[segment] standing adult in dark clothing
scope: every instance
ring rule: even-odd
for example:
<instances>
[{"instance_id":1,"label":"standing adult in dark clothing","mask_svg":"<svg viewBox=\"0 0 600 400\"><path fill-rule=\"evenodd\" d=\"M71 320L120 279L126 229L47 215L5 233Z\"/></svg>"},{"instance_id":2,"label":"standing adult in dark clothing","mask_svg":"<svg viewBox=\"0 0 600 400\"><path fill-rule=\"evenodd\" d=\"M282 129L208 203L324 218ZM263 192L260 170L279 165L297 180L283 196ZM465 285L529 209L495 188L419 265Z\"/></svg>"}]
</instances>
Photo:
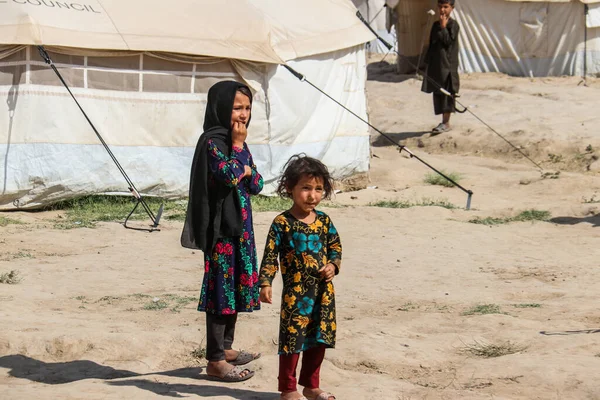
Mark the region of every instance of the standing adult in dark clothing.
<instances>
[{"instance_id":1,"label":"standing adult in dark clothing","mask_svg":"<svg viewBox=\"0 0 600 400\"><path fill-rule=\"evenodd\" d=\"M425 60L427 64L426 75L423 81L422 92L433 93L433 99L435 115L443 115L442 122L431 131L434 135L450 130L450 116L455 110L454 97L459 91L458 57L459 49L458 37L459 33L459 23L450 17L455 5L455 0L438 0L439 20L434 23L431 30L429 46ZM439 90L444 88L451 96L446 95Z\"/></svg>"}]
</instances>

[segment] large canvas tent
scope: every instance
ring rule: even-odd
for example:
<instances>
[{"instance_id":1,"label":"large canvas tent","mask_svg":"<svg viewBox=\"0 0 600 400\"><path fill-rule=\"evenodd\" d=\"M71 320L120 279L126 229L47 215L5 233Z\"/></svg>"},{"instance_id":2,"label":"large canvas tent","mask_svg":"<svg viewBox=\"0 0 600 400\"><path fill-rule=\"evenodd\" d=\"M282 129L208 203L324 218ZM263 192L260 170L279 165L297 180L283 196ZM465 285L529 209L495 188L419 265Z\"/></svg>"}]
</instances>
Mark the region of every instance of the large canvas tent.
<instances>
[{"instance_id":1,"label":"large canvas tent","mask_svg":"<svg viewBox=\"0 0 600 400\"><path fill-rule=\"evenodd\" d=\"M600 0L457 0L454 16L461 25L460 40L460 67L462 72L498 72L518 76L582 76L585 68L588 74L600 74ZM396 8L397 14L398 50L405 58L399 58L401 72L413 71L420 54L426 47L421 46L423 36L428 35L430 27L436 17L428 17L427 10L436 9L437 0L400 0Z\"/></svg>"},{"instance_id":2,"label":"large canvas tent","mask_svg":"<svg viewBox=\"0 0 600 400\"><path fill-rule=\"evenodd\" d=\"M364 44L374 38L355 16L356 10L350 0L305 0L299 1L261 0L226 2L219 0L180 0L176 3L153 0L80 0L73 2L50 0L0 0L0 96L6 99L4 110L0 109L0 209L32 208L69 197L92 193L127 191L125 182L61 83L39 55L35 45L44 45L90 117L138 188L144 193L163 196L187 195L191 159L202 125L208 87L220 80L231 79L247 83L256 95L248 142L267 183L265 192L269 194L287 158L300 151L324 160L338 179L369 170L369 142L368 127L308 85L299 81L279 64L288 64L362 117L367 119L365 90L366 72Z\"/></svg>"}]
</instances>

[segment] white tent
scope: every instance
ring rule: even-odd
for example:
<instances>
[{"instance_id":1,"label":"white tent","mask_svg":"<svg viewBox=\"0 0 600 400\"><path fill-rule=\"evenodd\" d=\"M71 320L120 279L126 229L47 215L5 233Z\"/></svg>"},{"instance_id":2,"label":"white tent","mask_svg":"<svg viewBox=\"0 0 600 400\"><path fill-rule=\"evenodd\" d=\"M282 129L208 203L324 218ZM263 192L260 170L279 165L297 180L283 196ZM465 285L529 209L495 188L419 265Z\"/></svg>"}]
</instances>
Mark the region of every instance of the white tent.
<instances>
[{"instance_id":1,"label":"white tent","mask_svg":"<svg viewBox=\"0 0 600 400\"><path fill-rule=\"evenodd\" d=\"M364 43L374 38L355 16L356 10L349 0L303 0L298 2L274 0L235 0L235 4L218 0L180 0L176 3L153 0L79 0L75 3L55 0L0 0L0 96L6 99L6 108L0 110L0 209L31 208L70 197L92 193L127 191L125 182L63 86L39 55L35 45L44 44L74 93L139 190L152 195L175 196L187 195L191 158L202 126L207 89L218 80L231 79L246 82L256 94L248 142L256 161L267 182L265 193L271 192L283 165L292 154L303 152L322 159L338 179L368 171L369 147L368 127L279 65L285 62L362 117L367 119L365 89L366 73Z\"/></svg>"},{"instance_id":2,"label":"white tent","mask_svg":"<svg viewBox=\"0 0 600 400\"><path fill-rule=\"evenodd\" d=\"M600 73L600 0L457 0L454 16L460 24L460 67L462 72L499 72L517 76L558 76L563 75L582 76L586 67L588 75ZM397 25L399 45L399 52L408 58L400 61L400 70L410 70L423 49L421 45L423 33L428 35L429 29L436 17L429 18L426 12L430 9L436 10L437 0L400 0L397 8L398 18Z\"/></svg>"}]
</instances>

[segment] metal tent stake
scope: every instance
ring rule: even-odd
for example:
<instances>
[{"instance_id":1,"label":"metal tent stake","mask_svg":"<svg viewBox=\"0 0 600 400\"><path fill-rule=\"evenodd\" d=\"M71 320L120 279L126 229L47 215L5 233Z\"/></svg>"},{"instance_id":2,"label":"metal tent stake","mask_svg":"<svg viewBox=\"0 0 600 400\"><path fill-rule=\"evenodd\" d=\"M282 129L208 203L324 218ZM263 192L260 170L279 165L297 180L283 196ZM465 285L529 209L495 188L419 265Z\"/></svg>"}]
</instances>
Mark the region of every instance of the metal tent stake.
<instances>
[{"instance_id":1,"label":"metal tent stake","mask_svg":"<svg viewBox=\"0 0 600 400\"><path fill-rule=\"evenodd\" d=\"M442 172L435 168L415 154L405 146L399 144L386 134L355 113L318 87L311 82L302 74L287 65L283 64L281 65L302 82L305 82L347 111L373 129L391 143L398 147L399 152L406 151L411 157L416 159L450 182L468 195L468 197L466 209L469 210L473 193L471 190L465 188Z\"/></svg>"}]
</instances>

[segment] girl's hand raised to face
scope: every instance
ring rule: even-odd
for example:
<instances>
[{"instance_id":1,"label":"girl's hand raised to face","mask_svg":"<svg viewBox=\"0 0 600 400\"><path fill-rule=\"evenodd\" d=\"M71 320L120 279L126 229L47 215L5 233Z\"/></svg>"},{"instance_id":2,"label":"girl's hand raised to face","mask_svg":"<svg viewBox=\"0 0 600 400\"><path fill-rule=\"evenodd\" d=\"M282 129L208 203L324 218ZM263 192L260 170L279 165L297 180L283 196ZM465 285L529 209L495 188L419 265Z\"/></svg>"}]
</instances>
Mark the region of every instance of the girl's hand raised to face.
<instances>
[{"instance_id":1,"label":"girl's hand raised to face","mask_svg":"<svg viewBox=\"0 0 600 400\"><path fill-rule=\"evenodd\" d=\"M261 302L272 304L272 287L268 286L261 287L261 288L259 297Z\"/></svg>"},{"instance_id":2,"label":"girl's hand raised to face","mask_svg":"<svg viewBox=\"0 0 600 400\"><path fill-rule=\"evenodd\" d=\"M232 142L233 146L243 148L243 145L247 137L247 131L246 124L241 122L234 122L232 128Z\"/></svg>"},{"instance_id":3,"label":"girl's hand raised to face","mask_svg":"<svg viewBox=\"0 0 600 400\"><path fill-rule=\"evenodd\" d=\"M322 278L324 278L326 282L331 282L333 279L335 275L335 265L331 263L329 263L324 267L319 270L319 274L320 273Z\"/></svg>"}]
</instances>

